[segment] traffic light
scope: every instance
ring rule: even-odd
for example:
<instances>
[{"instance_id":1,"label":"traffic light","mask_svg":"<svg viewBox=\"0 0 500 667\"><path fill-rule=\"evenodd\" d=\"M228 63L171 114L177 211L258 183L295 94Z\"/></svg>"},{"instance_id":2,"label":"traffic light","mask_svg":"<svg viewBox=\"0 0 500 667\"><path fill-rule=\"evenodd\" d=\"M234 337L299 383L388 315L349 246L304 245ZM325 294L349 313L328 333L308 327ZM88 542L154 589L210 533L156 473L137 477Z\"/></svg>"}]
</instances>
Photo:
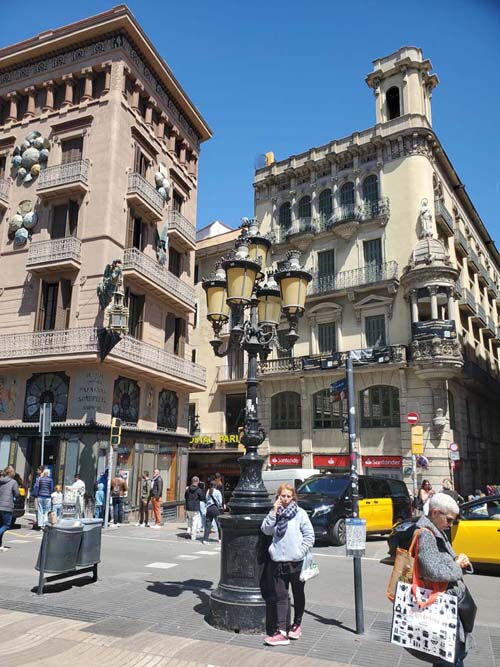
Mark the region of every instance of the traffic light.
<instances>
[{"instance_id":1,"label":"traffic light","mask_svg":"<svg viewBox=\"0 0 500 667\"><path fill-rule=\"evenodd\" d=\"M424 449L423 442L423 426L419 425L412 425L411 428L411 448L412 454L423 454Z\"/></svg>"},{"instance_id":2,"label":"traffic light","mask_svg":"<svg viewBox=\"0 0 500 667\"><path fill-rule=\"evenodd\" d=\"M116 447L120 444L121 440L121 418L112 418L111 435L110 442L112 446Z\"/></svg>"}]
</instances>

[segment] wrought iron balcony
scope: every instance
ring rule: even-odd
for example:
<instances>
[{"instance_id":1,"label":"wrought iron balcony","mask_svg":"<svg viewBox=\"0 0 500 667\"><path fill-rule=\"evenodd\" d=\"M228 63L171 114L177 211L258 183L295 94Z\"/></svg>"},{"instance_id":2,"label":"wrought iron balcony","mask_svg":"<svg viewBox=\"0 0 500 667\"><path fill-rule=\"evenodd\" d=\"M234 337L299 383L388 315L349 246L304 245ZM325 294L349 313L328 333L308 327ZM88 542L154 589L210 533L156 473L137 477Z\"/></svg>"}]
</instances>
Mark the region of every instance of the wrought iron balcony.
<instances>
[{"instance_id":1,"label":"wrought iron balcony","mask_svg":"<svg viewBox=\"0 0 500 667\"><path fill-rule=\"evenodd\" d=\"M490 337L495 337L497 328L493 319L491 316L487 316L487 327L484 331L484 333Z\"/></svg>"},{"instance_id":2,"label":"wrought iron balcony","mask_svg":"<svg viewBox=\"0 0 500 667\"><path fill-rule=\"evenodd\" d=\"M383 197L376 201L366 201L361 204L361 218L364 223L372 220L380 220L382 224L386 225L390 214L390 206L388 197Z\"/></svg>"},{"instance_id":3,"label":"wrought iron balcony","mask_svg":"<svg viewBox=\"0 0 500 667\"><path fill-rule=\"evenodd\" d=\"M490 278L488 269L481 263L479 269L479 279L482 280L484 286L488 286Z\"/></svg>"},{"instance_id":4,"label":"wrought iron balcony","mask_svg":"<svg viewBox=\"0 0 500 667\"><path fill-rule=\"evenodd\" d=\"M10 181L4 178L0 178L0 207L7 208L9 199L9 195L11 183Z\"/></svg>"},{"instance_id":5,"label":"wrought iron balcony","mask_svg":"<svg viewBox=\"0 0 500 667\"><path fill-rule=\"evenodd\" d=\"M131 172L128 176L127 198L137 211L147 219L154 222L162 219L163 215L164 202L163 198L153 185L148 182L143 176L135 172Z\"/></svg>"},{"instance_id":6,"label":"wrought iron balcony","mask_svg":"<svg viewBox=\"0 0 500 667\"><path fill-rule=\"evenodd\" d=\"M481 328L486 328L487 324L487 319L486 312L484 308L481 304L477 303L477 309L476 314L472 315L473 319L476 319L478 323Z\"/></svg>"},{"instance_id":7,"label":"wrought iron balcony","mask_svg":"<svg viewBox=\"0 0 500 667\"><path fill-rule=\"evenodd\" d=\"M297 357L270 359L259 363L259 375L284 374L294 372L307 373L317 371L330 371L343 368L349 355L353 357L354 364L362 366L371 364L378 365L390 363L406 363L407 358L406 345L391 345L378 348L368 348L334 353L330 355L308 355Z\"/></svg>"},{"instance_id":8,"label":"wrought iron balcony","mask_svg":"<svg viewBox=\"0 0 500 667\"><path fill-rule=\"evenodd\" d=\"M168 212L167 220L168 222L168 233L174 237L179 245L185 250L193 250L196 246L196 231L195 226L180 213L172 210Z\"/></svg>"},{"instance_id":9,"label":"wrought iron balcony","mask_svg":"<svg viewBox=\"0 0 500 667\"><path fill-rule=\"evenodd\" d=\"M0 360L9 361L19 360L29 363L38 358L67 356L73 358L84 357L97 360L98 346L97 328L93 327L78 328L0 335ZM192 386L194 390L206 388L206 372L204 367L126 335L110 353L108 357L114 357L114 364L127 363L137 368L142 368L155 375L168 375L172 382L180 381L184 385Z\"/></svg>"},{"instance_id":10,"label":"wrought iron balcony","mask_svg":"<svg viewBox=\"0 0 500 667\"><path fill-rule=\"evenodd\" d=\"M464 233L457 227L455 227L454 234L455 245L459 247L466 256L469 251L469 245L466 237Z\"/></svg>"},{"instance_id":11,"label":"wrought iron balcony","mask_svg":"<svg viewBox=\"0 0 500 667\"><path fill-rule=\"evenodd\" d=\"M320 230L315 220L309 217L305 218L298 218L292 221L290 225L286 228L282 227L278 228L277 241L279 243L285 242L292 237L296 235L313 235L319 232Z\"/></svg>"},{"instance_id":12,"label":"wrought iron balcony","mask_svg":"<svg viewBox=\"0 0 500 667\"><path fill-rule=\"evenodd\" d=\"M35 242L30 244L26 267L33 273L67 269L73 269L78 270L81 264L81 240L72 236Z\"/></svg>"},{"instance_id":13,"label":"wrought iron balcony","mask_svg":"<svg viewBox=\"0 0 500 667\"><path fill-rule=\"evenodd\" d=\"M471 290L467 288L463 287L461 289L462 293L459 302L459 306L471 314L475 315L477 311L477 305L476 300Z\"/></svg>"},{"instance_id":14,"label":"wrought iron balcony","mask_svg":"<svg viewBox=\"0 0 500 667\"><path fill-rule=\"evenodd\" d=\"M495 299L498 297L498 287L496 283L493 278L489 277L488 282L488 290L492 298Z\"/></svg>"},{"instance_id":15,"label":"wrought iron balcony","mask_svg":"<svg viewBox=\"0 0 500 667\"><path fill-rule=\"evenodd\" d=\"M85 193L88 189L88 181L90 166L90 161L86 159L63 163L46 168L41 171L38 179L36 188L39 196L46 199L56 197L62 194L80 194Z\"/></svg>"},{"instance_id":16,"label":"wrought iron balcony","mask_svg":"<svg viewBox=\"0 0 500 667\"><path fill-rule=\"evenodd\" d=\"M469 243L468 250L468 261L471 266L477 271L479 272L481 264L479 258L478 254L474 251L471 245Z\"/></svg>"},{"instance_id":17,"label":"wrought iron balcony","mask_svg":"<svg viewBox=\"0 0 500 667\"><path fill-rule=\"evenodd\" d=\"M454 236L455 232L455 228L452 216L442 201L436 198L435 203L435 210L436 220L442 223L444 227L445 232L450 236Z\"/></svg>"},{"instance_id":18,"label":"wrought iron balcony","mask_svg":"<svg viewBox=\"0 0 500 667\"><path fill-rule=\"evenodd\" d=\"M140 287L153 292L162 299L169 301L194 313L196 301L194 288L179 278L162 266L154 259L146 255L136 248L128 248L124 250L123 270L124 276L128 284L135 283Z\"/></svg>"},{"instance_id":19,"label":"wrought iron balcony","mask_svg":"<svg viewBox=\"0 0 500 667\"><path fill-rule=\"evenodd\" d=\"M378 283L397 282L399 273L397 261L392 260L379 265L368 266L341 272L329 275L320 275L317 271L313 273L313 279L308 287L308 295L314 296L333 292L344 292L369 285L371 286Z\"/></svg>"}]
</instances>

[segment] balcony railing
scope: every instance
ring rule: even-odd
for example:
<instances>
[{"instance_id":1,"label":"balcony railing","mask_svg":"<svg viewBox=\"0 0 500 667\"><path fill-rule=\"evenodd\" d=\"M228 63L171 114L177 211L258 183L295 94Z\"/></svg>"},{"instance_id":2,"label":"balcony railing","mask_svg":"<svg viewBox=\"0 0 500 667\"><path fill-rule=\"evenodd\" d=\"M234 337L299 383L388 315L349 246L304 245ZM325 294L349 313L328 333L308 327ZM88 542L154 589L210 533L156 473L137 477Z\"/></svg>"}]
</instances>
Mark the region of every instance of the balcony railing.
<instances>
[{"instance_id":1,"label":"balcony railing","mask_svg":"<svg viewBox=\"0 0 500 667\"><path fill-rule=\"evenodd\" d=\"M7 203L9 198L10 186L11 185L10 181L4 178L0 178L0 200L1 200Z\"/></svg>"},{"instance_id":2,"label":"balcony railing","mask_svg":"<svg viewBox=\"0 0 500 667\"><path fill-rule=\"evenodd\" d=\"M58 187L78 182L88 185L88 177L90 165L89 160L85 159L66 163L62 163L42 170L40 173L37 184L37 191L45 189Z\"/></svg>"},{"instance_id":3,"label":"balcony railing","mask_svg":"<svg viewBox=\"0 0 500 667\"><path fill-rule=\"evenodd\" d=\"M481 304L478 303L477 306L476 316L479 321L485 326L487 325L487 319L486 312L484 308Z\"/></svg>"},{"instance_id":4,"label":"balcony railing","mask_svg":"<svg viewBox=\"0 0 500 667\"><path fill-rule=\"evenodd\" d=\"M309 217L305 218L300 218L293 220L289 226L285 228L278 228L277 241L282 243L292 236L298 234L314 234L321 231L316 221Z\"/></svg>"},{"instance_id":5,"label":"balcony railing","mask_svg":"<svg viewBox=\"0 0 500 667\"><path fill-rule=\"evenodd\" d=\"M491 316L487 316L487 326L492 335L496 335L497 328L493 319Z\"/></svg>"},{"instance_id":6,"label":"balcony railing","mask_svg":"<svg viewBox=\"0 0 500 667\"><path fill-rule=\"evenodd\" d=\"M123 270L134 270L141 274L167 292L171 294L194 310L196 301L194 289L189 285L160 265L157 261L141 252L136 248L128 248L124 250Z\"/></svg>"},{"instance_id":7,"label":"balcony railing","mask_svg":"<svg viewBox=\"0 0 500 667\"><path fill-rule=\"evenodd\" d=\"M247 375L247 364L242 365L230 366L227 365L220 366L218 370L218 382L222 382L241 381L246 379Z\"/></svg>"},{"instance_id":8,"label":"balcony railing","mask_svg":"<svg viewBox=\"0 0 500 667\"><path fill-rule=\"evenodd\" d=\"M469 250L469 247L467 239L464 233L456 226L454 233L455 243L462 249L465 254L468 254Z\"/></svg>"},{"instance_id":9,"label":"balcony railing","mask_svg":"<svg viewBox=\"0 0 500 667\"><path fill-rule=\"evenodd\" d=\"M364 267L341 272L330 275L319 275L317 271L313 273L313 279L308 287L308 294L313 295L321 294L335 291L339 291L371 284L398 279L398 264L394 260L378 265Z\"/></svg>"},{"instance_id":10,"label":"balcony railing","mask_svg":"<svg viewBox=\"0 0 500 667\"><path fill-rule=\"evenodd\" d=\"M474 313L478 312L477 311L477 305L476 300L471 290L462 286L462 294L458 304L466 306Z\"/></svg>"},{"instance_id":11,"label":"balcony railing","mask_svg":"<svg viewBox=\"0 0 500 667\"><path fill-rule=\"evenodd\" d=\"M365 201L358 205L352 204L340 206L334 209L332 218L331 225L354 221L363 222L380 218L388 219L390 211L389 200L386 196L376 201Z\"/></svg>"},{"instance_id":12,"label":"balcony railing","mask_svg":"<svg viewBox=\"0 0 500 667\"><path fill-rule=\"evenodd\" d=\"M497 285L494 280L490 277L488 280L488 289L494 299L498 298L498 289Z\"/></svg>"},{"instance_id":13,"label":"balcony railing","mask_svg":"<svg viewBox=\"0 0 500 667\"><path fill-rule=\"evenodd\" d=\"M306 373L313 371L333 370L344 367L349 354L351 354L355 365L394 363L405 363L407 359L407 351L405 345L393 345L377 348L368 348L334 353L330 355L313 355L276 359L269 359L259 363L259 375L286 373L297 371Z\"/></svg>"},{"instance_id":14,"label":"balcony railing","mask_svg":"<svg viewBox=\"0 0 500 667\"><path fill-rule=\"evenodd\" d=\"M451 236L454 235L455 231L454 224L452 216L442 201L436 198L435 203L435 212L436 218L440 218L447 228Z\"/></svg>"},{"instance_id":15,"label":"balcony railing","mask_svg":"<svg viewBox=\"0 0 500 667\"><path fill-rule=\"evenodd\" d=\"M50 356L88 354L96 355L98 351L98 343L97 328L93 327L78 328L0 335L0 359L5 360L25 358L36 358ZM114 356L171 376L204 387L206 383L206 371L204 367L126 335L111 352L110 356Z\"/></svg>"},{"instance_id":16,"label":"balcony railing","mask_svg":"<svg viewBox=\"0 0 500 667\"><path fill-rule=\"evenodd\" d=\"M480 264L479 270L480 278L484 281L484 285L488 286L490 279L489 272L487 268L482 264Z\"/></svg>"},{"instance_id":17,"label":"balcony railing","mask_svg":"<svg viewBox=\"0 0 500 667\"><path fill-rule=\"evenodd\" d=\"M161 195L143 176L135 172L133 172L128 174L128 185L127 194L138 194L149 206L155 210L157 214L161 216L163 211L164 201Z\"/></svg>"},{"instance_id":18,"label":"balcony railing","mask_svg":"<svg viewBox=\"0 0 500 667\"><path fill-rule=\"evenodd\" d=\"M84 327L80 328L0 335L0 359L33 358L46 356L91 353L96 353L98 344L97 335L97 329L93 327Z\"/></svg>"},{"instance_id":19,"label":"balcony railing","mask_svg":"<svg viewBox=\"0 0 500 667\"><path fill-rule=\"evenodd\" d=\"M129 336L125 336L112 351L110 354L146 367L163 372L173 377L192 382L200 386L206 386L206 369L198 364L187 360Z\"/></svg>"},{"instance_id":20,"label":"balcony railing","mask_svg":"<svg viewBox=\"0 0 500 667\"><path fill-rule=\"evenodd\" d=\"M176 211L169 211L168 216L168 229L178 231L193 247L196 243L196 229L182 214Z\"/></svg>"},{"instance_id":21,"label":"balcony railing","mask_svg":"<svg viewBox=\"0 0 500 667\"><path fill-rule=\"evenodd\" d=\"M72 260L80 264L81 260L81 240L75 237L72 236L63 238L47 240L31 243L28 254L27 267L39 264L64 262Z\"/></svg>"},{"instance_id":22,"label":"balcony railing","mask_svg":"<svg viewBox=\"0 0 500 667\"><path fill-rule=\"evenodd\" d=\"M480 270L480 266L481 266L478 254L474 251L470 244L468 247L468 259L469 263L473 265L474 268L478 271Z\"/></svg>"}]
</instances>

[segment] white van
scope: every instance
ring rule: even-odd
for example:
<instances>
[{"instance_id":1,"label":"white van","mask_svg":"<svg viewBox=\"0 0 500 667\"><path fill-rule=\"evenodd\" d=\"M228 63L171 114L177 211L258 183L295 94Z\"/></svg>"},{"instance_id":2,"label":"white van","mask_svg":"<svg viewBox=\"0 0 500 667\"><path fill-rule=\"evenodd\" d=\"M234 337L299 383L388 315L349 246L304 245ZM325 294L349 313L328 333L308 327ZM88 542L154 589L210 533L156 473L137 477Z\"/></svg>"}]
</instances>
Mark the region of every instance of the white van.
<instances>
[{"instance_id":1,"label":"white van","mask_svg":"<svg viewBox=\"0 0 500 667\"><path fill-rule=\"evenodd\" d=\"M271 470L262 472L262 479L270 495L274 497L280 485L284 483L291 484L296 489L308 478L313 475L320 473L320 470L315 469L296 468L292 469Z\"/></svg>"}]
</instances>

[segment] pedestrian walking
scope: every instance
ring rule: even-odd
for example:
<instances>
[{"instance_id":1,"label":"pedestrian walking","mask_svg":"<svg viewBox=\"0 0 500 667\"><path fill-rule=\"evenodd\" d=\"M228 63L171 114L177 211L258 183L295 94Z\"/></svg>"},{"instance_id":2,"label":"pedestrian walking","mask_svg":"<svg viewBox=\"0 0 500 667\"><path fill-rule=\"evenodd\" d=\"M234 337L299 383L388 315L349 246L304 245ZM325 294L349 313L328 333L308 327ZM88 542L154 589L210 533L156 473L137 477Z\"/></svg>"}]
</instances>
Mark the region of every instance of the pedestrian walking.
<instances>
[{"instance_id":1,"label":"pedestrian walking","mask_svg":"<svg viewBox=\"0 0 500 667\"><path fill-rule=\"evenodd\" d=\"M464 498L453 488L453 484L450 478L446 478L442 480L442 488L440 492L450 496L454 499L457 504L460 504L464 502Z\"/></svg>"},{"instance_id":2,"label":"pedestrian walking","mask_svg":"<svg viewBox=\"0 0 500 667\"><path fill-rule=\"evenodd\" d=\"M95 507L94 518L99 519L104 519L105 497L104 485L101 481L97 484L97 488L95 496Z\"/></svg>"},{"instance_id":3,"label":"pedestrian walking","mask_svg":"<svg viewBox=\"0 0 500 667\"><path fill-rule=\"evenodd\" d=\"M204 532L202 543L204 544L209 541L209 535L213 521L215 521L219 543L221 540L221 534L219 521L218 517L222 511L223 503L222 495L218 489L216 483L212 481L206 495L206 516Z\"/></svg>"},{"instance_id":4,"label":"pedestrian walking","mask_svg":"<svg viewBox=\"0 0 500 667\"><path fill-rule=\"evenodd\" d=\"M80 518L84 516L84 507L86 487L84 481L81 479L79 474L74 474L74 481L71 487L76 493L76 497L75 512L76 518Z\"/></svg>"},{"instance_id":5,"label":"pedestrian walking","mask_svg":"<svg viewBox=\"0 0 500 667\"><path fill-rule=\"evenodd\" d=\"M205 486L204 482L200 481L199 483L199 487L202 492L203 498L200 502L200 516L199 529L203 534L205 530L207 506L205 500Z\"/></svg>"},{"instance_id":6,"label":"pedestrian walking","mask_svg":"<svg viewBox=\"0 0 500 667\"><path fill-rule=\"evenodd\" d=\"M191 485L185 490L185 505L187 520L187 532L192 541L196 540L200 521L200 503L204 500L202 491L199 487L199 478L196 476L192 476Z\"/></svg>"},{"instance_id":7,"label":"pedestrian walking","mask_svg":"<svg viewBox=\"0 0 500 667\"><path fill-rule=\"evenodd\" d=\"M18 498L20 493L18 484L15 479L15 471L13 467L9 465L0 473L0 552L7 551L8 547L3 546L2 542L4 533L11 528L14 508L14 498Z\"/></svg>"},{"instance_id":8,"label":"pedestrian walking","mask_svg":"<svg viewBox=\"0 0 500 667\"><path fill-rule=\"evenodd\" d=\"M429 498L429 511L427 516L421 516L416 525L418 529L422 528L418 535L418 565L420 577L424 581L446 583L446 592L458 597L459 625L457 636L457 643L454 667L463 667L463 662L467 653L468 633L473 629L469 626L474 621L467 617L466 607L470 608L470 595L463 580L463 571L472 567L469 558L463 553L456 555L447 536L445 531L453 524L459 513L459 508L456 502L448 494L438 493ZM434 666L451 667L451 663L444 661L434 662ZM425 660L425 655L419 652L418 657ZM428 656L430 663L432 656Z\"/></svg>"},{"instance_id":9,"label":"pedestrian walking","mask_svg":"<svg viewBox=\"0 0 500 667\"><path fill-rule=\"evenodd\" d=\"M40 529L37 518L38 514L38 482L43 472L44 468L41 464L37 468L35 480L31 489L31 497L35 500L33 505L35 514L35 519L32 527L35 531Z\"/></svg>"},{"instance_id":10,"label":"pedestrian walking","mask_svg":"<svg viewBox=\"0 0 500 667\"><path fill-rule=\"evenodd\" d=\"M149 527L149 512L148 508L151 495L151 491L152 483L149 477L149 471L144 471L141 480L139 504L139 521L136 525L140 527Z\"/></svg>"},{"instance_id":11,"label":"pedestrian walking","mask_svg":"<svg viewBox=\"0 0 500 667\"><path fill-rule=\"evenodd\" d=\"M304 558L314 545L314 530L306 512L297 505L295 488L289 484L281 484L278 489L274 506L262 522L261 530L265 535L272 536L272 541L269 547L275 596L276 631L264 639L266 644L272 646L289 644L289 639L299 640L302 633L301 626L305 605L304 582L300 581L300 575ZM290 585L292 590L294 603L294 616L293 623L289 625L291 618L289 590Z\"/></svg>"},{"instance_id":12,"label":"pedestrian walking","mask_svg":"<svg viewBox=\"0 0 500 667\"><path fill-rule=\"evenodd\" d=\"M55 512L57 518L60 519L62 512L62 507L63 499L62 488L60 485L56 485L54 491L51 495L52 512Z\"/></svg>"},{"instance_id":13,"label":"pedestrian walking","mask_svg":"<svg viewBox=\"0 0 500 667\"><path fill-rule=\"evenodd\" d=\"M423 511L426 515L428 512L428 501L435 493L429 481L424 479L419 490L417 498L417 505L416 509Z\"/></svg>"},{"instance_id":14,"label":"pedestrian walking","mask_svg":"<svg viewBox=\"0 0 500 667\"><path fill-rule=\"evenodd\" d=\"M128 485L121 469L111 481L111 496L113 508L113 523L115 527L119 527L123 523L124 513L124 502L125 494L128 490Z\"/></svg>"},{"instance_id":15,"label":"pedestrian walking","mask_svg":"<svg viewBox=\"0 0 500 667\"><path fill-rule=\"evenodd\" d=\"M160 474L160 469L154 469L151 487L151 501L155 524L154 524L153 528L157 529L161 529L161 506L163 490L163 480Z\"/></svg>"},{"instance_id":16,"label":"pedestrian walking","mask_svg":"<svg viewBox=\"0 0 500 667\"><path fill-rule=\"evenodd\" d=\"M50 472L48 469L44 469L41 476L38 479L36 483L36 492L38 500L37 511L37 520L39 529L43 527L47 521L48 513L51 509L51 495L53 491L53 481L50 476Z\"/></svg>"}]
</instances>

